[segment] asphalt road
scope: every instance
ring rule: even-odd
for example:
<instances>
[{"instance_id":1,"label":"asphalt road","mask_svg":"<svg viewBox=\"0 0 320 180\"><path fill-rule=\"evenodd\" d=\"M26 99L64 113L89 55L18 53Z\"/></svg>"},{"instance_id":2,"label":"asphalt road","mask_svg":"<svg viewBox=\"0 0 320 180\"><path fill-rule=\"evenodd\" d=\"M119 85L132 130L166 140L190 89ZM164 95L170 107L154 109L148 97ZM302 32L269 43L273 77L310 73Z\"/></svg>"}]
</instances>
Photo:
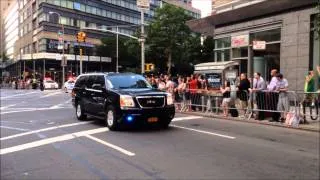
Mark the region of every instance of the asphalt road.
<instances>
[{"instance_id":1,"label":"asphalt road","mask_svg":"<svg viewBox=\"0 0 320 180\"><path fill-rule=\"evenodd\" d=\"M319 134L312 132L216 119L178 114L168 130L154 130L137 129L118 132L110 132L101 121L90 119L86 121L76 121L75 112L71 105L70 95L60 91L6 90L1 89L1 148L0 152L1 160L1 179L156 179L319 179Z\"/></svg>"}]
</instances>

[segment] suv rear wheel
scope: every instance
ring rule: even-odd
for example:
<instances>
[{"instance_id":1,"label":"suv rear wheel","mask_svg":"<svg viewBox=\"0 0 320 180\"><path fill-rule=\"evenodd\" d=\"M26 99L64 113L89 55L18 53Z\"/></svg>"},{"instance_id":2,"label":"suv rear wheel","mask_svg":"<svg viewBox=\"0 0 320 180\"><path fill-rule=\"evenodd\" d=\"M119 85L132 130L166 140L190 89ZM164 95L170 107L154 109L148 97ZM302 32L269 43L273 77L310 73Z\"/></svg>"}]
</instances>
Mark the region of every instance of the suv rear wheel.
<instances>
[{"instance_id":1,"label":"suv rear wheel","mask_svg":"<svg viewBox=\"0 0 320 180\"><path fill-rule=\"evenodd\" d=\"M117 130L118 126L117 120L116 116L117 118L114 108L112 106L108 106L106 110L106 119L105 119L107 127L111 130Z\"/></svg>"},{"instance_id":2,"label":"suv rear wheel","mask_svg":"<svg viewBox=\"0 0 320 180\"><path fill-rule=\"evenodd\" d=\"M84 112L81 102L78 102L76 106L76 116L78 120L85 120L87 117L86 113L85 115Z\"/></svg>"}]
</instances>

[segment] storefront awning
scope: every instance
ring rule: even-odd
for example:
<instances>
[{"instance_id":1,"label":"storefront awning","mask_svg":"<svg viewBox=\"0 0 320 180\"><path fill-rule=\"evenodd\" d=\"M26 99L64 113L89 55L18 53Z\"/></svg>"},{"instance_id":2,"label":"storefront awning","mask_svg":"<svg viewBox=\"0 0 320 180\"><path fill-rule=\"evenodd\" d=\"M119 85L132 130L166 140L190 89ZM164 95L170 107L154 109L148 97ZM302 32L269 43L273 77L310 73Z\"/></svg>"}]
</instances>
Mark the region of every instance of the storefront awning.
<instances>
[{"instance_id":1,"label":"storefront awning","mask_svg":"<svg viewBox=\"0 0 320 180\"><path fill-rule=\"evenodd\" d=\"M239 65L239 62L235 61L226 61L224 62L215 62L203 63L195 65L195 73L207 74L210 73L222 73L223 71L224 70L230 67L237 65Z\"/></svg>"},{"instance_id":2,"label":"storefront awning","mask_svg":"<svg viewBox=\"0 0 320 180\"><path fill-rule=\"evenodd\" d=\"M255 4L236 9L220 13L206 17L205 18L192 20L187 22L187 25L194 31L207 35L212 35L215 27L223 26L232 24L265 17L286 12L288 11L306 8L311 7L315 7L318 0L267 0L260 3Z\"/></svg>"}]
</instances>

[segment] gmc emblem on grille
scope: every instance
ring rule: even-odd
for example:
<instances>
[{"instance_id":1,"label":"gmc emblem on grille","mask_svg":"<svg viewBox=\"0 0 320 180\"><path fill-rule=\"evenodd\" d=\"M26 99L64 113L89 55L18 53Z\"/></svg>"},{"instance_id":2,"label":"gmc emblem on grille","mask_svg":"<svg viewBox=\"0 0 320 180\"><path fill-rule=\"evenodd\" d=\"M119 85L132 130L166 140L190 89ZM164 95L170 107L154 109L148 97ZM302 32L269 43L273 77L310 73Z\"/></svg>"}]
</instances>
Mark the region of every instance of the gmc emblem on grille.
<instances>
[{"instance_id":1,"label":"gmc emblem on grille","mask_svg":"<svg viewBox=\"0 0 320 180\"><path fill-rule=\"evenodd\" d=\"M155 104L157 102L154 100L147 100L147 104Z\"/></svg>"}]
</instances>

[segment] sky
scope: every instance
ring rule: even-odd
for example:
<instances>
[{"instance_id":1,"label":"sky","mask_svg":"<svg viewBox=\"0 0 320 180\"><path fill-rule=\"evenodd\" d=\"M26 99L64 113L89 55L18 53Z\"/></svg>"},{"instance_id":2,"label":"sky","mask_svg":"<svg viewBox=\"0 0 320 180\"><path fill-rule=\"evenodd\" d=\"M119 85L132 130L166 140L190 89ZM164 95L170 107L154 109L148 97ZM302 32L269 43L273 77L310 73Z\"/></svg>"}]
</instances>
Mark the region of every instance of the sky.
<instances>
[{"instance_id":1,"label":"sky","mask_svg":"<svg viewBox=\"0 0 320 180\"><path fill-rule=\"evenodd\" d=\"M211 6L212 0L192 0L192 5L193 7L198 9L201 10L201 16L204 17L205 17L211 14L211 12L212 4Z\"/></svg>"}]
</instances>

